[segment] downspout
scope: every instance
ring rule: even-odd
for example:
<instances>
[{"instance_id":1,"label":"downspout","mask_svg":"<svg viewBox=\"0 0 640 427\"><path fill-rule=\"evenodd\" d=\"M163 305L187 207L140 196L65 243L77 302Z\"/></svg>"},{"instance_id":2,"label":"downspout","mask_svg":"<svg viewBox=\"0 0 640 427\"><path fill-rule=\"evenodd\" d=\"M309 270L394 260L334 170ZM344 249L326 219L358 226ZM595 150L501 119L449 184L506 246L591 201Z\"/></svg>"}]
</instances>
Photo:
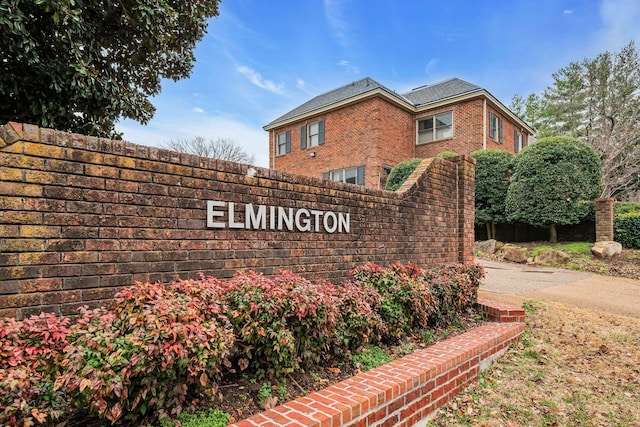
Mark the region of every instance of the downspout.
<instances>
[{"instance_id":1,"label":"downspout","mask_svg":"<svg viewBox=\"0 0 640 427\"><path fill-rule=\"evenodd\" d=\"M460 156L456 162L456 228L455 226L456 232L457 257L457 262L462 262L462 251L463 253L462 234L460 228L461 215L460 212L460 181L459 172L460 162L461 157Z\"/></svg>"},{"instance_id":2,"label":"downspout","mask_svg":"<svg viewBox=\"0 0 640 427\"><path fill-rule=\"evenodd\" d=\"M487 102L486 97L483 101L483 150L487 150L487 142L486 133L487 121L486 114L487 106Z\"/></svg>"},{"instance_id":3,"label":"downspout","mask_svg":"<svg viewBox=\"0 0 640 427\"><path fill-rule=\"evenodd\" d=\"M273 135L273 129L271 129L269 135L269 147L270 147L269 151L270 165L270 169L274 169L275 157L274 153L271 152L272 141Z\"/></svg>"}]
</instances>

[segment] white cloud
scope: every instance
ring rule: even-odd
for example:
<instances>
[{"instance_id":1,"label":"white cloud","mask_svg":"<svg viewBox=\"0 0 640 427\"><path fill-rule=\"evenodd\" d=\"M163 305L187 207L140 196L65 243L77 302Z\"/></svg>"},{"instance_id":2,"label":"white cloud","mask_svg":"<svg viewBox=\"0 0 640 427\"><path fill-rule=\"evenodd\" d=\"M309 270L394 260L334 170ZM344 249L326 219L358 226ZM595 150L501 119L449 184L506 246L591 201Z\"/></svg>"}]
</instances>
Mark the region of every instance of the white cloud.
<instances>
[{"instance_id":1,"label":"white cloud","mask_svg":"<svg viewBox=\"0 0 640 427\"><path fill-rule=\"evenodd\" d=\"M563 14L568 15L574 14L572 13L575 11L568 9L567 9L563 11Z\"/></svg>"},{"instance_id":2,"label":"white cloud","mask_svg":"<svg viewBox=\"0 0 640 427\"><path fill-rule=\"evenodd\" d=\"M194 107L193 110L194 113L196 113L200 114L205 112L202 108L196 107Z\"/></svg>"},{"instance_id":3,"label":"white cloud","mask_svg":"<svg viewBox=\"0 0 640 427\"><path fill-rule=\"evenodd\" d=\"M345 14L343 8L343 0L324 0L324 9L326 18L335 38L345 48L348 44L348 37L349 27L345 18Z\"/></svg>"},{"instance_id":4,"label":"white cloud","mask_svg":"<svg viewBox=\"0 0 640 427\"><path fill-rule=\"evenodd\" d=\"M264 79L261 74L250 68L245 66L237 66L236 71L248 78L250 82L259 87L266 90L278 95L284 95L284 84L277 84L270 80Z\"/></svg>"},{"instance_id":5,"label":"white cloud","mask_svg":"<svg viewBox=\"0 0 640 427\"><path fill-rule=\"evenodd\" d=\"M429 60L424 69L425 74L429 77L433 77L433 72L436 67L437 66L439 61L437 58L432 58L434 59Z\"/></svg>"},{"instance_id":6,"label":"white cloud","mask_svg":"<svg viewBox=\"0 0 640 427\"><path fill-rule=\"evenodd\" d=\"M207 139L227 138L231 139L248 153L255 156L255 166L268 167L268 133L263 130L260 125L253 126L238 120L220 115L212 116L197 115L197 116L165 118L156 117L146 126L140 125L136 122L129 120L119 122L116 126L116 130L123 133L123 139L136 144L157 147L164 147L170 140L200 136ZM176 126L177 121L180 125Z\"/></svg>"},{"instance_id":7,"label":"white cloud","mask_svg":"<svg viewBox=\"0 0 640 427\"><path fill-rule=\"evenodd\" d=\"M358 67L351 64L350 65L350 61L342 60L337 64L341 67L349 74L359 74L360 72L359 68Z\"/></svg>"}]
</instances>

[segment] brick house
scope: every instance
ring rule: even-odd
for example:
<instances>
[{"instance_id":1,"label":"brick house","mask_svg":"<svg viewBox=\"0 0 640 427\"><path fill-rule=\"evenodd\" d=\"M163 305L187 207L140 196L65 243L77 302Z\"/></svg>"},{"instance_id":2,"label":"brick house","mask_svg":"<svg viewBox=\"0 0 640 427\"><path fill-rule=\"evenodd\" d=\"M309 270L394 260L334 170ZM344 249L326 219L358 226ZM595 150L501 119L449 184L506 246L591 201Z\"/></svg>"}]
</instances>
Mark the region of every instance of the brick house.
<instances>
[{"instance_id":1,"label":"brick house","mask_svg":"<svg viewBox=\"0 0 640 427\"><path fill-rule=\"evenodd\" d=\"M516 153L527 144L534 131L485 89L457 78L417 88L400 95L368 77L317 96L264 126L269 133L270 168L296 174L353 183L375 188L383 187L387 176L393 166L402 161L415 157L423 158L432 157L443 151L453 151L459 154L468 154L475 150L497 148Z\"/></svg>"}]
</instances>

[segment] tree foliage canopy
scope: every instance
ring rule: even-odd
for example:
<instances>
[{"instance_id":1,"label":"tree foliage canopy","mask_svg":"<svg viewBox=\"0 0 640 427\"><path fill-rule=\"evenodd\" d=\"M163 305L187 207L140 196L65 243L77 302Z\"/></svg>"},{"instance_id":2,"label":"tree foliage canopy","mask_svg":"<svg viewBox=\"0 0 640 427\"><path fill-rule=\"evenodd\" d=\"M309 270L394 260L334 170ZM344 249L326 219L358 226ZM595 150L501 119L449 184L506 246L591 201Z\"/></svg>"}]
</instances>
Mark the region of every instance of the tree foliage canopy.
<instances>
[{"instance_id":1,"label":"tree foliage canopy","mask_svg":"<svg viewBox=\"0 0 640 427\"><path fill-rule=\"evenodd\" d=\"M169 141L166 145L168 149L180 152L194 154L199 156L231 161L239 163L253 164L255 160L253 155L247 153L231 139L225 138L221 138L206 140L203 137L197 136L192 139L179 139Z\"/></svg>"},{"instance_id":2,"label":"tree foliage canopy","mask_svg":"<svg viewBox=\"0 0 640 427\"><path fill-rule=\"evenodd\" d=\"M589 204L583 203L597 197L600 191L600 161L594 150L584 143L574 138L564 137L550 137L539 140L519 153L515 158L514 168L506 199L506 212L509 220L526 222L532 225L546 228L577 223L590 212Z\"/></svg>"},{"instance_id":3,"label":"tree foliage canopy","mask_svg":"<svg viewBox=\"0 0 640 427\"><path fill-rule=\"evenodd\" d=\"M111 136L115 121L121 117L133 119L146 124L156 111L148 99L160 92L162 78L178 80L189 76L195 59L193 49L206 32L208 18L218 15L218 0L75 0L0 0L0 121L17 121L98 136Z\"/></svg>"},{"instance_id":4,"label":"tree foliage canopy","mask_svg":"<svg viewBox=\"0 0 640 427\"><path fill-rule=\"evenodd\" d=\"M514 97L511 106L514 112L527 121L536 129L538 137L560 135L578 138L592 147L602 160L602 182L601 197L617 196L623 198L631 192L640 188L640 54L632 41L618 52L604 52L594 58L572 63L553 74L553 84L540 95L531 94L525 99L519 96Z\"/></svg>"},{"instance_id":5,"label":"tree foliage canopy","mask_svg":"<svg viewBox=\"0 0 640 427\"><path fill-rule=\"evenodd\" d=\"M478 224L497 223L502 223L506 222L505 203L514 161L514 155L504 150L492 149L494 150L480 150L472 152L470 156L476 159L475 174L475 222Z\"/></svg>"}]
</instances>

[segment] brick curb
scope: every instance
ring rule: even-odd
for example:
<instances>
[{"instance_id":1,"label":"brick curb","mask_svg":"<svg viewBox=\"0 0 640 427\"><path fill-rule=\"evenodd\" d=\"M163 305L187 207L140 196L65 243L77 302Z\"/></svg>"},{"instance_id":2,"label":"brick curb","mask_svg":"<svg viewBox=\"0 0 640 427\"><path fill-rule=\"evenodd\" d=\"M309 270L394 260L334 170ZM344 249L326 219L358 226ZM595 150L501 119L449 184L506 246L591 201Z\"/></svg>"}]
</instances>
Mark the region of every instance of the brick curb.
<instances>
[{"instance_id":1,"label":"brick curb","mask_svg":"<svg viewBox=\"0 0 640 427\"><path fill-rule=\"evenodd\" d=\"M428 417L454 397L465 386L476 379L481 371L487 368L493 360L503 354L509 345L517 341L524 330L524 310L484 299L478 299L478 310L492 320L504 323L491 323L434 345L326 388L238 422L234 427L275 427L279 426L300 427L336 427L397 426L406 427L425 424Z\"/></svg>"}]
</instances>

